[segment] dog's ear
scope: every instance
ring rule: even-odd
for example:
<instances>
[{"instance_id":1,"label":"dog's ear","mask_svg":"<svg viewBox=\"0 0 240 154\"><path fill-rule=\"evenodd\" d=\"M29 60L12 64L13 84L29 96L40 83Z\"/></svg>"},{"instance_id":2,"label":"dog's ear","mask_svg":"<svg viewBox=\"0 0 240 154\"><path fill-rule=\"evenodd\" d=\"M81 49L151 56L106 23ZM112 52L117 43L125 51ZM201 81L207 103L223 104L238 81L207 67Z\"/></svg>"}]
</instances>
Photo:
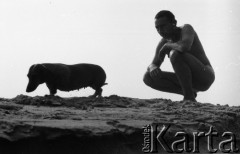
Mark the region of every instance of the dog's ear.
<instances>
[{"instance_id":1,"label":"dog's ear","mask_svg":"<svg viewBox=\"0 0 240 154\"><path fill-rule=\"evenodd\" d=\"M42 72L40 73L39 73L44 80L45 81L51 81L58 80L56 79L60 77L63 78L67 78L70 74L69 70L66 66L59 64L50 64L47 63L43 64L39 64L34 68L36 72Z\"/></svg>"},{"instance_id":2,"label":"dog's ear","mask_svg":"<svg viewBox=\"0 0 240 154\"><path fill-rule=\"evenodd\" d=\"M35 78L39 78L37 79L41 82L39 83L42 83L46 81L45 77L46 79L47 69L41 64L34 64L36 65L32 65L29 70L28 77L30 78L34 77Z\"/></svg>"},{"instance_id":3,"label":"dog's ear","mask_svg":"<svg viewBox=\"0 0 240 154\"><path fill-rule=\"evenodd\" d=\"M38 69L39 72L41 72L41 76L44 81L53 80L55 80L56 76L55 72L56 68L55 69L54 65L44 64L40 64L35 68Z\"/></svg>"},{"instance_id":4,"label":"dog's ear","mask_svg":"<svg viewBox=\"0 0 240 154\"><path fill-rule=\"evenodd\" d=\"M31 66L29 70L29 73L35 75L42 74L43 68L41 64L35 64Z\"/></svg>"},{"instance_id":5,"label":"dog's ear","mask_svg":"<svg viewBox=\"0 0 240 154\"><path fill-rule=\"evenodd\" d=\"M27 77L28 75L28 77L32 75L33 73L34 75L34 69L36 65L35 63L34 65L32 65L29 69Z\"/></svg>"},{"instance_id":6,"label":"dog's ear","mask_svg":"<svg viewBox=\"0 0 240 154\"><path fill-rule=\"evenodd\" d=\"M47 75L48 76L50 76L50 78L55 80L55 79L59 77L64 78L70 74L70 71L68 67L64 65L60 64L44 64Z\"/></svg>"},{"instance_id":7,"label":"dog's ear","mask_svg":"<svg viewBox=\"0 0 240 154\"><path fill-rule=\"evenodd\" d=\"M35 90L38 86L40 84L44 83L45 81L43 76L43 72L42 72L43 70L40 64L34 64L36 65L32 65L29 70L28 75L27 75L29 79L28 85L26 90L27 92L31 92Z\"/></svg>"}]
</instances>

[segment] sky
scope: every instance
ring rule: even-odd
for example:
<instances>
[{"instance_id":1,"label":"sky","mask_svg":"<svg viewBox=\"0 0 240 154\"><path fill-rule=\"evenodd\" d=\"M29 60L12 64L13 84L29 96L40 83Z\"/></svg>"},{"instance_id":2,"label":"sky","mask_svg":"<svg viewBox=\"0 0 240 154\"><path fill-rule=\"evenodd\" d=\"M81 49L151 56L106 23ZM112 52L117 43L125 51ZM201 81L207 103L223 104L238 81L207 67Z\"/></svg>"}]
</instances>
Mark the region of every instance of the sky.
<instances>
[{"instance_id":1,"label":"sky","mask_svg":"<svg viewBox=\"0 0 240 154\"><path fill-rule=\"evenodd\" d=\"M151 62L154 55L157 44L161 38L154 27L154 16L161 10L169 10L173 12L178 22L178 26L185 24L191 24L197 33L201 41L207 55L215 71L216 77L215 81L208 91L199 93L197 99L199 102L225 105L226 104L240 106L240 68L240 53L238 45L240 41L240 1L236 0L135 0L20 0L0 0L0 97L5 98L12 98L22 94L32 96L50 94L45 84L40 85L33 93L25 93L28 80L27 75L29 67L33 64L42 63L62 63L66 64L87 63L93 63L102 66L106 72L108 85L103 87L103 96L116 95L128 97L149 99L154 98L158 98L171 99L175 101L182 100L183 96L174 94L170 94L154 90L146 86L142 80L147 67ZM58 91L57 95L64 97L84 97L95 93L91 88L85 88L78 91L64 92ZM167 57L160 69L167 71L174 71Z\"/></svg>"}]
</instances>

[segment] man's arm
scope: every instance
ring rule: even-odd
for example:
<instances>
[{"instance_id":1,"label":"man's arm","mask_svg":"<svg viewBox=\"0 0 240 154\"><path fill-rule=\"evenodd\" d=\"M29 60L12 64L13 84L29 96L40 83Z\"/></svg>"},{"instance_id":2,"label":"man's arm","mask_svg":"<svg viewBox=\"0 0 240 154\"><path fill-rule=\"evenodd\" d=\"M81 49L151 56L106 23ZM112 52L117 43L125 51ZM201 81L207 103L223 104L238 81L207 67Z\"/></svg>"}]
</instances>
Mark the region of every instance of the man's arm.
<instances>
[{"instance_id":1,"label":"man's arm","mask_svg":"<svg viewBox=\"0 0 240 154\"><path fill-rule=\"evenodd\" d=\"M157 47L156 50L152 63L149 65L148 70L149 71L151 71L155 69L155 68L159 68L164 60L165 56L165 54L160 54L160 50L164 45L167 41L166 40L162 38Z\"/></svg>"},{"instance_id":2,"label":"man's arm","mask_svg":"<svg viewBox=\"0 0 240 154\"><path fill-rule=\"evenodd\" d=\"M191 49L193 42L195 34L195 32L192 26L188 24L187 24L182 28L181 37L182 37L181 40L175 43L166 43L166 46L174 50L176 50L182 52L189 51Z\"/></svg>"}]
</instances>

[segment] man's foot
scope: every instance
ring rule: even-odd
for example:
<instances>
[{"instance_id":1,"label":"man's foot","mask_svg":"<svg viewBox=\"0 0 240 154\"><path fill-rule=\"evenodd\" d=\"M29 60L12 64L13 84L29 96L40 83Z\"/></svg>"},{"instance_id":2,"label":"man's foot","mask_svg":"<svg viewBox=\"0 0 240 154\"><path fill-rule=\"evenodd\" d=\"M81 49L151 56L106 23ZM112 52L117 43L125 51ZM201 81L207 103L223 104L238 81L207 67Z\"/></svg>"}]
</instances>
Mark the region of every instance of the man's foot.
<instances>
[{"instance_id":1,"label":"man's foot","mask_svg":"<svg viewBox=\"0 0 240 154\"><path fill-rule=\"evenodd\" d=\"M197 92L200 92L197 90L193 89L195 99L197 96Z\"/></svg>"},{"instance_id":2,"label":"man's foot","mask_svg":"<svg viewBox=\"0 0 240 154\"><path fill-rule=\"evenodd\" d=\"M195 90L194 92L194 96L196 99L197 96L197 92Z\"/></svg>"},{"instance_id":3,"label":"man's foot","mask_svg":"<svg viewBox=\"0 0 240 154\"><path fill-rule=\"evenodd\" d=\"M182 107L180 108L185 108L183 107L187 106L191 105L196 104L197 101L194 99L193 101L192 99L190 100L185 99L179 102L182 103Z\"/></svg>"},{"instance_id":4,"label":"man's foot","mask_svg":"<svg viewBox=\"0 0 240 154\"><path fill-rule=\"evenodd\" d=\"M96 98L98 96L94 94L95 95L91 95L87 97L89 98Z\"/></svg>"},{"instance_id":5,"label":"man's foot","mask_svg":"<svg viewBox=\"0 0 240 154\"><path fill-rule=\"evenodd\" d=\"M55 95L54 94L46 95L48 94L44 95L44 97L55 97Z\"/></svg>"},{"instance_id":6,"label":"man's foot","mask_svg":"<svg viewBox=\"0 0 240 154\"><path fill-rule=\"evenodd\" d=\"M184 99L182 100L183 104L185 102L191 102L189 103L193 102L197 102L195 98L191 98L193 99Z\"/></svg>"},{"instance_id":7,"label":"man's foot","mask_svg":"<svg viewBox=\"0 0 240 154\"><path fill-rule=\"evenodd\" d=\"M195 92L194 95L194 97L193 98L189 97L189 98L184 97L183 101L188 101L197 102L195 98L197 98L195 96ZM197 95L197 94L196 93L196 95Z\"/></svg>"}]
</instances>

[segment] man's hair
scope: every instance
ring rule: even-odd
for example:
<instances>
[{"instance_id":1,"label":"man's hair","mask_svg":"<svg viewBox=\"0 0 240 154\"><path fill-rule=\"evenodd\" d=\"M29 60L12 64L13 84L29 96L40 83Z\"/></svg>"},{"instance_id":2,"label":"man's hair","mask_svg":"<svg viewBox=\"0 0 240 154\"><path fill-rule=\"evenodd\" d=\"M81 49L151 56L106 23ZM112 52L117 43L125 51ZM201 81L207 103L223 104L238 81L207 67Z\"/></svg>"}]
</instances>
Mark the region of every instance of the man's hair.
<instances>
[{"instance_id":1,"label":"man's hair","mask_svg":"<svg viewBox=\"0 0 240 154\"><path fill-rule=\"evenodd\" d=\"M158 19L162 17L166 17L170 22L175 23L177 22L173 13L167 10L163 10L159 12L158 12L155 17L155 19Z\"/></svg>"}]
</instances>

